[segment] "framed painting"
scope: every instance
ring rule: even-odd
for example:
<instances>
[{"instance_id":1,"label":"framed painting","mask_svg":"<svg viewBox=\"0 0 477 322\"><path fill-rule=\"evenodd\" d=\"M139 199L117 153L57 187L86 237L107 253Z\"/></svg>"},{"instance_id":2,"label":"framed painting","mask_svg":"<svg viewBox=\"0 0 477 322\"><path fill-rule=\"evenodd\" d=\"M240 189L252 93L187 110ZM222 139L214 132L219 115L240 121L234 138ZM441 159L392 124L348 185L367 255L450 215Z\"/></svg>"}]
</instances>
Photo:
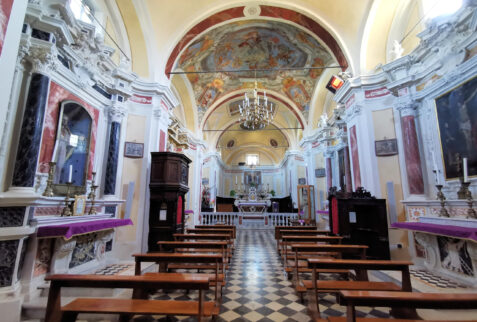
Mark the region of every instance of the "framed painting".
<instances>
[{"instance_id":1,"label":"framed painting","mask_svg":"<svg viewBox=\"0 0 477 322\"><path fill-rule=\"evenodd\" d=\"M143 156L144 144L142 143L129 142L125 142L124 155L125 157L132 158L142 158Z\"/></svg>"},{"instance_id":2,"label":"framed painting","mask_svg":"<svg viewBox=\"0 0 477 322\"><path fill-rule=\"evenodd\" d=\"M375 141L375 152L376 156L389 156L398 154L398 152L397 139L387 139L385 140L381 140Z\"/></svg>"},{"instance_id":3,"label":"framed painting","mask_svg":"<svg viewBox=\"0 0 477 322\"><path fill-rule=\"evenodd\" d=\"M53 187L55 194L62 195L66 194L67 186L67 182L71 181L70 193L77 195L85 193L88 170L88 165L92 125L93 118L84 107L76 102L72 101L65 101L61 103L58 121L56 140L53 154L53 158L56 163L56 168L53 181Z\"/></svg>"},{"instance_id":4,"label":"framed painting","mask_svg":"<svg viewBox=\"0 0 477 322\"><path fill-rule=\"evenodd\" d=\"M438 124L442 153L442 159L444 166L444 172L446 180L450 180L458 178L461 174L461 168L460 159L466 157L468 160L468 173L469 177L477 177L477 78L474 78L439 97L435 101Z\"/></svg>"},{"instance_id":5,"label":"framed painting","mask_svg":"<svg viewBox=\"0 0 477 322\"><path fill-rule=\"evenodd\" d=\"M75 200L73 206L73 215L76 216L80 216L84 215L86 206L86 196L84 195L77 195L76 197L75 195Z\"/></svg>"}]
</instances>

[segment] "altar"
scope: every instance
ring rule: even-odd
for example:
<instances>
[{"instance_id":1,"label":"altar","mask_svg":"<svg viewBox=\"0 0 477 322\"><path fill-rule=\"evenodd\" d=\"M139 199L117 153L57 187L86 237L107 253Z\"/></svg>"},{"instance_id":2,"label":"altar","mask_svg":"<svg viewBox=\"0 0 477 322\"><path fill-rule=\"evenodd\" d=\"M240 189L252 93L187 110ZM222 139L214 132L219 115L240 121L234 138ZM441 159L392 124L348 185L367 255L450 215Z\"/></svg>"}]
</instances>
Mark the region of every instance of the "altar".
<instances>
[{"instance_id":1,"label":"altar","mask_svg":"<svg viewBox=\"0 0 477 322\"><path fill-rule=\"evenodd\" d=\"M249 191L247 198L243 198L243 195L239 196L239 198L235 200L234 205L238 208L240 213L266 213L268 208L271 204L270 199L259 199L256 188L250 186Z\"/></svg>"}]
</instances>

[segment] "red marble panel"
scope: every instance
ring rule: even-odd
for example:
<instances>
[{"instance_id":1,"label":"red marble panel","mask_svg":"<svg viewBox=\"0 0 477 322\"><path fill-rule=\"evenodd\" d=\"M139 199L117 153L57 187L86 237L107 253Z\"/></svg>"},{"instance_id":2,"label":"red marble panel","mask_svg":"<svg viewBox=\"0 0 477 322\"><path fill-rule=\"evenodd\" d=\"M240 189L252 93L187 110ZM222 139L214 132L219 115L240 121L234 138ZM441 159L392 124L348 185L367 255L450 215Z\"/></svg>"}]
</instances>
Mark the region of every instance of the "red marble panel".
<instances>
[{"instance_id":1,"label":"red marble panel","mask_svg":"<svg viewBox=\"0 0 477 322\"><path fill-rule=\"evenodd\" d=\"M159 151L160 152L164 152L165 150L165 132L161 130L160 133Z\"/></svg>"},{"instance_id":2,"label":"red marble panel","mask_svg":"<svg viewBox=\"0 0 477 322\"><path fill-rule=\"evenodd\" d=\"M349 152L348 148L346 148L344 149L344 153L345 173L345 179L346 191L348 192L352 192L352 185L351 174L350 163Z\"/></svg>"},{"instance_id":3,"label":"red marble panel","mask_svg":"<svg viewBox=\"0 0 477 322\"><path fill-rule=\"evenodd\" d=\"M93 122L90 143L90 149L88 169L88 179L91 179L91 175L93 168L94 153L95 149L97 129L99 117L99 110L95 108L69 91L52 81L50 84L50 89L44 123L43 130L41 148L38 168L40 172L44 173L48 172L48 162L52 161L52 156L56 139L58 120L61 102L68 100L74 101L82 105L88 112L92 118Z\"/></svg>"},{"instance_id":4,"label":"red marble panel","mask_svg":"<svg viewBox=\"0 0 477 322\"><path fill-rule=\"evenodd\" d=\"M423 175L421 165L417 135L414 116L410 115L401 118L403 142L406 167L407 175L408 179L409 191L412 194L424 194L424 188Z\"/></svg>"},{"instance_id":5,"label":"red marble panel","mask_svg":"<svg viewBox=\"0 0 477 322\"><path fill-rule=\"evenodd\" d=\"M11 12L13 3L13 0L4 0L0 1L0 55L1 55L3 47L4 47L5 36Z\"/></svg>"},{"instance_id":6,"label":"red marble panel","mask_svg":"<svg viewBox=\"0 0 477 322\"><path fill-rule=\"evenodd\" d=\"M350 129L350 141L351 153L353 170L354 186L355 189L362 186L361 180L360 169L359 158L357 141L356 126L352 126Z\"/></svg>"}]
</instances>

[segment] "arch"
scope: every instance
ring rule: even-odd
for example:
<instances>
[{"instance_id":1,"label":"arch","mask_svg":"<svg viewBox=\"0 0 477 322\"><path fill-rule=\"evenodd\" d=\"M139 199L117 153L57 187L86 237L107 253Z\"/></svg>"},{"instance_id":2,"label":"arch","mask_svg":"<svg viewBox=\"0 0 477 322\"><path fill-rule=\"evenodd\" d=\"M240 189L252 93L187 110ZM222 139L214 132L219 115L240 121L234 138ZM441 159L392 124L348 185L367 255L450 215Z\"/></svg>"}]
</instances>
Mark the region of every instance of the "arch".
<instances>
[{"instance_id":1,"label":"arch","mask_svg":"<svg viewBox=\"0 0 477 322\"><path fill-rule=\"evenodd\" d=\"M306 29L323 41L333 54L335 58L344 71L348 68L348 61L340 46L334 37L322 26L318 22L303 14L290 9L280 7L265 5L260 5L261 10L260 17L274 18L290 22L298 25ZM184 36L179 40L170 54L165 67L166 76L170 78L170 73L179 55L189 44L192 40L205 31L215 25L223 23L227 21L239 18L246 18L244 14L245 7L241 6L223 10L212 15L206 18L188 30Z\"/></svg>"}]
</instances>

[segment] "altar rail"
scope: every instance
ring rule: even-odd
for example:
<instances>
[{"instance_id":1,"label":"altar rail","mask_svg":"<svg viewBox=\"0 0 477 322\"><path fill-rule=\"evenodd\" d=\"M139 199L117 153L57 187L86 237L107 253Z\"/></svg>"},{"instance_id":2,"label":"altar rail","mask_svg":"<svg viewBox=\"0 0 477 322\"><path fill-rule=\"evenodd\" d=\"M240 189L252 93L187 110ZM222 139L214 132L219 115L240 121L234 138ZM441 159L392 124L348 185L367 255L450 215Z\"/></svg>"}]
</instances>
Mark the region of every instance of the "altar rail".
<instances>
[{"instance_id":1,"label":"altar rail","mask_svg":"<svg viewBox=\"0 0 477 322\"><path fill-rule=\"evenodd\" d=\"M235 225L240 226L242 221L239 218L245 215L248 216L254 216L254 215L263 217L265 220L265 225L270 226L291 226L291 221L298 219L298 213L250 213L228 212L201 212L200 223L208 225L212 224L221 223L229 225Z\"/></svg>"}]
</instances>

